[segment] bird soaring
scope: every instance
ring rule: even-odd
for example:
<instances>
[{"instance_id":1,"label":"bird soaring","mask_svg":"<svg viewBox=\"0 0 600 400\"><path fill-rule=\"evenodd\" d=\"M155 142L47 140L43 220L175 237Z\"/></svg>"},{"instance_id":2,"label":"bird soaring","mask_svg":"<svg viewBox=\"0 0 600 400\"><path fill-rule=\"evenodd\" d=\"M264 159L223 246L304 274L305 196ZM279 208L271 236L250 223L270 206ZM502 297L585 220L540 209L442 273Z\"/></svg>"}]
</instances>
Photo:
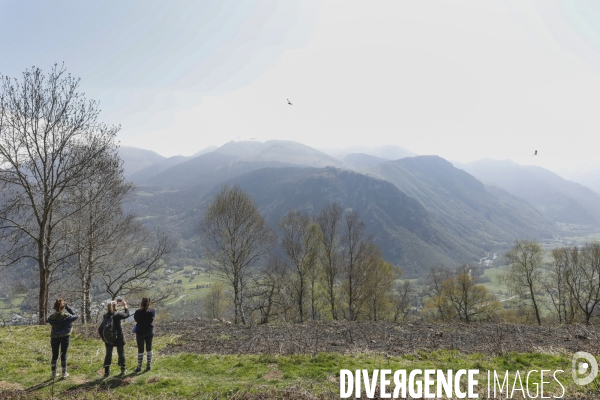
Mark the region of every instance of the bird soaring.
<instances>
[{"instance_id":1,"label":"bird soaring","mask_svg":"<svg viewBox=\"0 0 600 400\"><path fill-rule=\"evenodd\" d=\"M292 104L289 100L288 98L287 101L288 105L292 105Z\"/></svg>"},{"instance_id":2,"label":"bird soaring","mask_svg":"<svg viewBox=\"0 0 600 400\"><path fill-rule=\"evenodd\" d=\"M538 151L537 153L537 150L535 150L534 155L537 155Z\"/></svg>"}]
</instances>

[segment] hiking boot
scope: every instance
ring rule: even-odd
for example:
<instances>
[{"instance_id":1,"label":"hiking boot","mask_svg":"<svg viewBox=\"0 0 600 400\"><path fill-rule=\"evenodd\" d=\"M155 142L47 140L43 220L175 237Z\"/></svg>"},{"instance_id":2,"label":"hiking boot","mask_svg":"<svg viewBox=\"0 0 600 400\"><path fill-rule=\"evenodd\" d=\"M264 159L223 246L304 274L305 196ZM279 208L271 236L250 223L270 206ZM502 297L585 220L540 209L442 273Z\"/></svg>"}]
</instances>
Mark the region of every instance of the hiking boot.
<instances>
[{"instance_id":1,"label":"hiking boot","mask_svg":"<svg viewBox=\"0 0 600 400\"><path fill-rule=\"evenodd\" d=\"M148 364L146 367L145 371L151 371L152 367L151 368L151 364Z\"/></svg>"},{"instance_id":2,"label":"hiking boot","mask_svg":"<svg viewBox=\"0 0 600 400\"><path fill-rule=\"evenodd\" d=\"M66 371L62 373L62 378L64 379L70 376L68 372L66 372Z\"/></svg>"},{"instance_id":3,"label":"hiking boot","mask_svg":"<svg viewBox=\"0 0 600 400\"><path fill-rule=\"evenodd\" d=\"M108 378L110 374L111 371L109 367L105 367L104 378Z\"/></svg>"},{"instance_id":4,"label":"hiking boot","mask_svg":"<svg viewBox=\"0 0 600 400\"><path fill-rule=\"evenodd\" d=\"M139 365L134 369L134 373L139 373L143 370L142 369L141 365Z\"/></svg>"},{"instance_id":5,"label":"hiking boot","mask_svg":"<svg viewBox=\"0 0 600 400\"><path fill-rule=\"evenodd\" d=\"M126 369L125 367L121 367L121 373L119 374L124 375L126 373Z\"/></svg>"},{"instance_id":6,"label":"hiking boot","mask_svg":"<svg viewBox=\"0 0 600 400\"><path fill-rule=\"evenodd\" d=\"M57 378L58 375L56 371L52 371L51 375L51 379L53 379Z\"/></svg>"}]
</instances>

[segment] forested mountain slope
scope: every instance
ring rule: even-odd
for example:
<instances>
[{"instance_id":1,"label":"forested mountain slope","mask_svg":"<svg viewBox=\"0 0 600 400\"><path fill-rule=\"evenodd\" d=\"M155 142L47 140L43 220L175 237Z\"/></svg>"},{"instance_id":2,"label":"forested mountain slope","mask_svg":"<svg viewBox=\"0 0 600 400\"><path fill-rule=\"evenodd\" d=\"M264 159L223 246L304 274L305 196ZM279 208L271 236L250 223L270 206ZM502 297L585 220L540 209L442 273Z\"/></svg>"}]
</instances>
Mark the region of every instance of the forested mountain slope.
<instances>
[{"instance_id":1,"label":"forested mountain slope","mask_svg":"<svg viewBox=\"0 0 600 400\"><path fill-rule=\"evenodd\" d=\"M490 191L485 185L464 171L456 168L449 162L437 156L417 156L388 162L372 168L371 171L391 182L408 195L418 200L449 231L469 242L488 251L509 245L517 238L541 239L552 235L553 225L543 217L541 213L524 201L498 189Z\"/></svg>"}]
</instances>

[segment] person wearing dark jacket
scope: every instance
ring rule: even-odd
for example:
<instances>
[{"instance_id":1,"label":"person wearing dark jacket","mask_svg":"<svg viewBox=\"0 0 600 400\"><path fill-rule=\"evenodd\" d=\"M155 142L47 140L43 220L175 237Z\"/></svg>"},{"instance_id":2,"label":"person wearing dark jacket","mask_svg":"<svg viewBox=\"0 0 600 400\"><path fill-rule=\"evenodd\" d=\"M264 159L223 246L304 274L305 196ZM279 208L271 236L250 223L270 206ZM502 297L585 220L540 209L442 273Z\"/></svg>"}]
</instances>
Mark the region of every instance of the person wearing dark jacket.
<instances>
[{"instance_id":1,"label":"person wearing dark jacket","mask_svg":"<svg viewBox=\"0 0 600 400\"><path fill-rule=\"evenodd\" d=\"M60 353L62 372L62 377L65 378L69 376L67 369L67 352L69 345L72 328L73 323L78 317L72 309L62 298L57 298L53 306L55 312L48 317L46 321L51 325L51 339L52 357L51 362L52 378L56 378L57 374L57 362L60 349Z\"/></svg>"},{"instance_id":2,"label":"person wearing dark jacket","mask_svg":"<svg viewBox=\"0 0 600 400\"><path fill-rule=\"evenodd\" d=\"M126 302L122 300L123 311L116 311L117 302L111 300L107 305L107 312L104 316L104 318L112 317L113 321L113 325L116 339L113 343L106 343L105 341L106 353L104 363L104 377L108 377L110 374L110 368L112 360L112 355L114 347L117 347L118 360L118 364L121 368L121 374L125 374L126 370L126 364L124 346L125 348L125 342L121 324L122 320L127 319L130 315Z\"/></svg>"},{"instance_id":3,"label":"person wearing dark jacket","mask_svg":"<svg viewBox=\"0 0 600 400\"><path fill-rule=\"evenodd\" d=\"M144 346L147 353L147 364L146 369L147 371L151 370L152 360L152 355L153 327L154 329L153 323L155 316L155 310L150 308L150 298L142 298L140 309L136 310L134 314L134 319L136 322L136 338L138 349L138 365L134 372L141 372L144 352Z\"/></svg>"}]
</instances>

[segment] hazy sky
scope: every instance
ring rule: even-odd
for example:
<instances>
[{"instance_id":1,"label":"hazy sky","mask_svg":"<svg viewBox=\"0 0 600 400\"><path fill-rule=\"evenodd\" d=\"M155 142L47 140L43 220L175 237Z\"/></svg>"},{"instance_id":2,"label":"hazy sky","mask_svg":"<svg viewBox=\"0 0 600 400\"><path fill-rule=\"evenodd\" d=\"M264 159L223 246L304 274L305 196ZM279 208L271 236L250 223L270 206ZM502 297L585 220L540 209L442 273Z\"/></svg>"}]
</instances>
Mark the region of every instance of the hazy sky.
<instances>
[{"instance_id":1,"label":"hazy sky","mask_svg":"<svg viewBox=\"0 0 600 400\"><path fill-rule=\"evenodd\" d=\"M485 157L500 159L509 158L524 164L536 164L556 170L600 163L600 1L455 0L357 1L347 0L223 1L46 1L0 1L0 74L15 76L32 65L48 70L54 62L64 63L68 70L81 78L81 87L88 97L101 100L101 120L121 125L120 143L154 150L163 155L191 154L209 145L220 145L237 137L293 140L315 147L396 144L420 154L437 154L450 160L469 161Z\"/></svg>"}]
</instances>

